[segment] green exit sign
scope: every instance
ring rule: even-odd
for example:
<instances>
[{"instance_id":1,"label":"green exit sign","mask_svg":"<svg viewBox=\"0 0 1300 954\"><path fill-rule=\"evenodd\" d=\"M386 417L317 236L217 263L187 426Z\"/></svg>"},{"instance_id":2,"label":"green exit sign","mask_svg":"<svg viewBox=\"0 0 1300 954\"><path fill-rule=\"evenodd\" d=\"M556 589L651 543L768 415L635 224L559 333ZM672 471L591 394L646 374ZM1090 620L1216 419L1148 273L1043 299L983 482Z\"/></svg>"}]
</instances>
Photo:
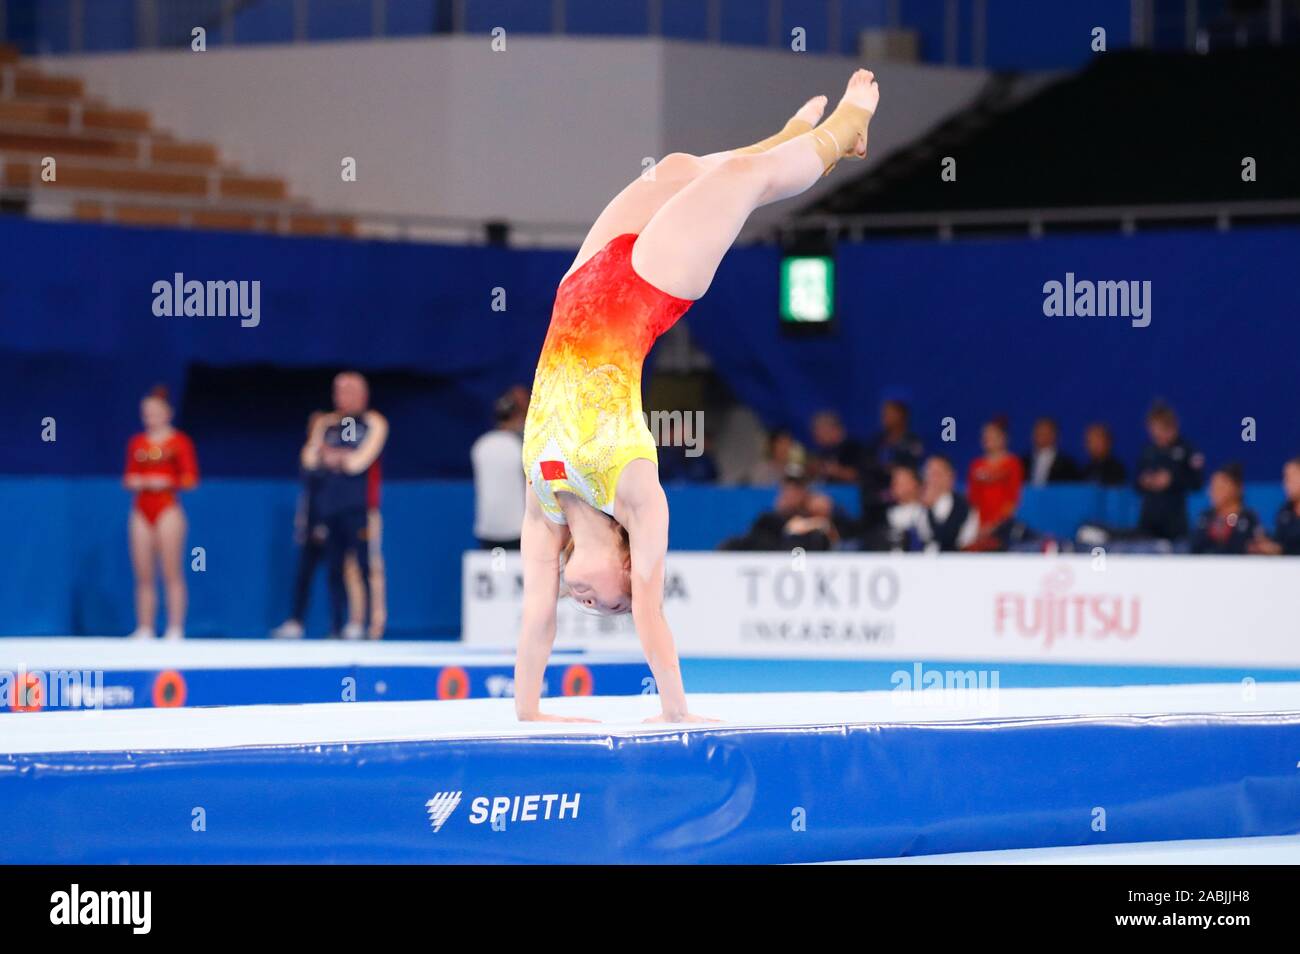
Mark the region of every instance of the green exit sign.
<instances>
[{"instance_id":1,"label":"green exit sign","mask_svg":"<svg viewBox=\"0 0 1300 954\"><path fill-rule=\"evenodd\" d=\"M783 322L802 324L828 324L834 317L834 293L835 273L834 259L829 256L803 256L793 255L784 257L781 263L780 290L780 314Z\"/></svg>"}]
</instances>

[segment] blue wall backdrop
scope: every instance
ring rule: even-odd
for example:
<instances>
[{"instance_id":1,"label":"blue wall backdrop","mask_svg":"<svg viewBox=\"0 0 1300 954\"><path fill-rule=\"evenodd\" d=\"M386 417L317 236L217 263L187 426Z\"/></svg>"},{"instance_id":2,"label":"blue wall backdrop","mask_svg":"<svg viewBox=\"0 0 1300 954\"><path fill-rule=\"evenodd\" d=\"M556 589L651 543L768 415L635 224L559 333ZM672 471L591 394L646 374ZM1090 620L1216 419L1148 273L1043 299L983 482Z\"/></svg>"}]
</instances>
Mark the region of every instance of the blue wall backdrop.
<instances>
[{"instance_id":1,"label":"blue wall backdrop","mask_svg":"<svg viewBox=\"0 0 1300 954\"><path fill-rule=\"evenodd\" d=\"M838 253L839 332L820 341L783 338L771 314L777 294L776 250L738 249L724 264L710 293L689 315L692 332L741 400L754 406L767 422L798 426L820 405L839 408L859 435L874 430L880 396L894 392L911 398L914 427L930 449L938 446L943 418L956 418L958 441L944 450L964 463L978 454L979 423L1003 412L1011 417L1013 445L1025 449L1034 417L1045 413L1059 418L1065 449L1081 454L1082 428L1093 419L1112 423L1118 452L1130 468L1145 440L1144 413L1154 397L1164 397L1180 411L1186 435L1206 453L1210 466L1236 460L1255 479L1276 479L1283 460L1300 452L1300 418L1294 401L1296 357L1300 355L1300 285L1287 277L1300 255L1300 229L1282 228L1224 233L1205 231L939 242L883 240L841 246ZM1145 329L1119 318L1051 318L1043 316L1043 283L1064 280L1068 271L1088 280L1150 280L1153 318ZM1246 416L1257 421L1256 442L1241 440Z\"/></svg>"},{"instance_id":2,"label":"blue wall backdrop","mask_svg":"<svg viewBox=\"0 0 1300 954\"><path fill-rule=\"evenodd\" d=\"M7 384L7 412L0 421L0 474L118 474L126 438L138 428L137 398L158 380L171 383L207 475L292 477L307 410L327 403L327 377L321 376L319 398L281 395L278 382L296 370L351 368L407 377L374 398L394 423L385 472L396 478L467 476L469 444L487 425L491 400L511 383L528 381L547 323L555 284L571 258L565 253L120 229L8 219L0 221L0 377ZM776 319L778 250L768 247L737 248L727 257L709 294L687 316L692 332L732 390L770 425L802 428L814 410L836 406L860 436L873 432L881 395L900 392L913 400L915 427L930 447L938 447L942 418L956 418L957 442L943 447L963 465L978 453L978 424L998 412L1011 415L1015 443L1022 448L1036 414L1059 417L1067 449L1077 452L1082 427L1095 418L1113 423L1119 452L1131 464L1144 440L1142 416L1154 396L1165 397L1180 409L1187 434L1215 464L1239 460L1253 479L1275 480L1284 459L1300 451L1300 416L1295 411L1295 363L1300 350L1300 286L1287 277L1300 255L1300 228L929 242L884 239L840 246L838 330L829 337L793 339L783 335ZM152 315L152 285L180 271L188 278L261 280L261 324L245 329L233 318L163 318ZM1081 279L1151 281L1152 322L1144 329L1117 318L1044 318L1042 287L1069 272ZM1257 420L1257 442L1240 439L1246 416ZM41 440L43 419L57 424L57 442ZM506 291L506 311L491 309L496 288ZM202 393L186 394L187 382L198 382ZM198 373L222 368L233 377Z\"/></svg>"},{"instance_id":3,"label":"blue wall backdrop","mask_svg":"<svg viewBox=\"0 0 1300 954\"><path fill-rule=\"evenodd\" d=\"M486 425L491 402L506 386L529 379L568 253L153 231L0 219L0 379L5 382L6 413L0 417L3 508L3 634L112 633L131 629L129 570L124 543L127 499L118 482L126 438L138 428L137 398L156 380L171 384L200 455L205 482L188 500L193 543L208 551L207 575L192 574L194 634L256 636L284 617L295 557L291 535L298 448L307 411L327 403L328 373L346 365L364 369L375 379L375 402L393 421L384 509L394 633L454 635L459 626L459 553L471 545L467 453ZM874 431L878 400L888 392L912 398L915 427L931 448L943 447L963 466L978 453L979 422L1009 412L1017 445L1023 446L1035 414L1056 414L1073 451L1088 420L1109 420L1130 466L1143 440L1142 414L1155 395L1172 400L1212 465L1240 460L1255 481L1249 501L1271 519L1281 461L1300 450L1295 388L1300 288L1288 276L1300 254L1300 228L955 241L879 240L840 246L838 328L825 338L787 338L776 321L778 250L768 247L737 248L722 265L713 289L687 316L693 333L731 389L769 424L802 427L814 410L836 406L860 436ZM770 489L670 488L675 549L706 549L742 529L771 499ZM244 329L235 318L162 318L152 314L153 284L178 272L199 280L260 280L261 323ZM1082 279L1151 281L1151 322L1145 329L1118 318L1045 318L1042 285L1069 272ZM1021 515L1040 530L1067 535L1081 518L1120 519L1132 510L1132 496L1120 494L1100 509L1087 490L1026 495ZM957 442L940 445L940 421L956 418ZM1246 416L1257 420L1257 442L1240 439ZM497 288L506 290L506 311L491 309ZM313 625L323 629L319 590ZM58 439L41 439L50 418Z\"/></svg>"}]
</instances>

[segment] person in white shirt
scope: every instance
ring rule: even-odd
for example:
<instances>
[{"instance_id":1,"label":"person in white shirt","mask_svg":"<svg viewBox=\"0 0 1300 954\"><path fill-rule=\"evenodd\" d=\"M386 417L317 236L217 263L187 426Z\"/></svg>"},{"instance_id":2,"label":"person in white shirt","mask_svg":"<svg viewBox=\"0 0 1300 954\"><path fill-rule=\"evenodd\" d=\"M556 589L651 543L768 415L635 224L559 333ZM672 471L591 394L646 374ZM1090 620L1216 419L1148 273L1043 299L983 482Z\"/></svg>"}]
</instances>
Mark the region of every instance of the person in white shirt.
<instances>
[{"instance_id":1,"label":"person in white shirt","mask_svg":"<svg viewBox=\"0 0 1300 954\"><path fill-rule=\"evenodd\" d=\"M528 390L517 385L499 399L493 408L497 426L477 439L471 449L475 497L474 535L483 549L503 548L518 551L525 506L526 483L521 463L523 445L522 436L528 404Z\"/></svg>"},{"instance_id":2,"label":"person in white shirt","mask_svg":"<svg viewBox=\"0 0 1300 954\"><path fill-rule=\"evenodd\" d=\"M979 533L979 515L963 496L955 492L956 474L952 463L941 455L932 455L925 463L921 500L926 512L926 518L923 539L927 550L954 551L963 549L975 541Z\"/></svg>"},{"instance_id":3,"label":"person in white shirt","mask_svg":"<svg viewBox=\"0 0 1300 954\"><path fill-rule=\"evenodd\" d=\"M929 538L926 509L921 496L922 487L919 475L911 465L897 464L891 469L890 494L893 504L885 511L891 548L909 551L922 549Z\"/></svg>"}]
</instances>

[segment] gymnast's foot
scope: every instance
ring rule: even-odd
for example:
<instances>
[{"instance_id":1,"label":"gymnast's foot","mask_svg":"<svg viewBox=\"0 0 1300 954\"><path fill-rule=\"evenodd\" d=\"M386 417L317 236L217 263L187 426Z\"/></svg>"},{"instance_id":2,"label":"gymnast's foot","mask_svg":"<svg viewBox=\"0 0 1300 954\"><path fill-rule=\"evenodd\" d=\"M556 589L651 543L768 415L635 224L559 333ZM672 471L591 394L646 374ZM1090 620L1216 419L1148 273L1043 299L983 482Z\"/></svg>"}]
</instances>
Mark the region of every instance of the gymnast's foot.
<instances>
[{"instance_id":1,"label":"gymnast's foot","mask_svg":"<svg viewBox=\"0 0 1300 954\"><path fill-rule=\"evenodd\" d=\"M857 69L850 78L840 105L848 104L867 113L856 139L852 155L860 159L865 158L867 150L867 140L866 127L877 108L879 99L879 88L873 73L866 69Z\"/></svg>"},{"instance_id":2,"label":"gymnast's foot","mask_svg":"<svg viewBox=\"0 0 1300 954\"><path fill-rule=\"evenodd\" d=\"M867 150L867 127L878 104L879 90L871 70L859 69L850 77L844 96L829 117L811 133L815 146L827 173L844 157L865 158Z\"/></svg>"},{"instance_id":3,"label":"gymnast's foot","mask_svg":"<svg viewBox=\"0 0 1300 954\"><path fill-rule=\"evenodd\" d=\"M793 116L791 120L797 120L807 124L809 128L815 126L821 119L828 101L826 95L818 95L809 99Z\"/></svg>"}]
</instances>

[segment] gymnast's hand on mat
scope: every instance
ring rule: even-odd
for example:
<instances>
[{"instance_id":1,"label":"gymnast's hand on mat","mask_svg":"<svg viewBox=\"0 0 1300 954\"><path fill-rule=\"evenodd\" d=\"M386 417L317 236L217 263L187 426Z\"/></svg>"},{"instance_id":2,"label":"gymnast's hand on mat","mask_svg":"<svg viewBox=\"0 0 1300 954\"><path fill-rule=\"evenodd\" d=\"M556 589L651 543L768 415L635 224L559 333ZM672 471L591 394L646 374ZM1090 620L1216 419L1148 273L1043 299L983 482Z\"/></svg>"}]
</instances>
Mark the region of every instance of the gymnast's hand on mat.
<instances>
[{"instance_id":1,"label":"gymnast's hand on mat","mask_svg":"<svg viewBox=\"0 0 1300 954\"><path fill-rule=\"evenodd\" d=\"M645 719L644 723L668 723L672 724L689 723L721 723L721 719L701 716L689 713L673 714L662 712L657 715Z\"/></svg>"}]
</instances>

